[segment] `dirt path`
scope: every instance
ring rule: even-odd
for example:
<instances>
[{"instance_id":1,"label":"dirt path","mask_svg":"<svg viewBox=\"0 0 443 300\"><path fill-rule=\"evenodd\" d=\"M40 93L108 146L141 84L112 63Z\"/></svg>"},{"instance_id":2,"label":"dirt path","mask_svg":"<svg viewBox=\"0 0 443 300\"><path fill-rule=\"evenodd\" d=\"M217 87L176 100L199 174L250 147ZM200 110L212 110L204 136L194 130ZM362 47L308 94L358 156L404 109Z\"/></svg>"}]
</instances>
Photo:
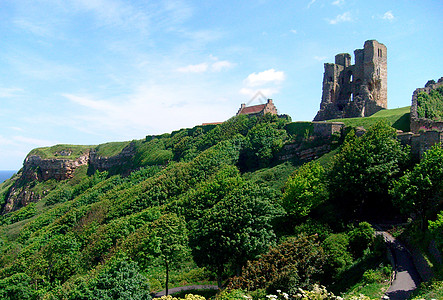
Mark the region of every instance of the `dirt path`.
<instances>
[{"instance_id":1,"label":"dirt path","mask_svg":"<svg viewBox=\"0 0 443 300\"><path fill-rule=\"evenodd\" d=\"M178 292L190 290L204 290L213 289L218 290L218 286L214 285L192 285L190 286L186 286L173 288L169 289L169 294L171 295ZM165 295L166 293L166 291L162 291L157 293L154 295L154 298L158 298Z\"/></svg>"},{"instance_id":2,"label":"dirt path","mask_svg":"<svg viewBox=\"0 0 443 300\"><path fill-rule=\"evenodd\" d=\"M391 250L395 266L395 276L391 285L385 294L385 299L396 300L401 300L408 299L412 292L417 288L421 281L421 279L415 267L411 256L409 252L402 243L401 243L388 233L384 231L379 231L378 233L383 235L385 241L390 249Z\"/></svg>"}]
</instances>

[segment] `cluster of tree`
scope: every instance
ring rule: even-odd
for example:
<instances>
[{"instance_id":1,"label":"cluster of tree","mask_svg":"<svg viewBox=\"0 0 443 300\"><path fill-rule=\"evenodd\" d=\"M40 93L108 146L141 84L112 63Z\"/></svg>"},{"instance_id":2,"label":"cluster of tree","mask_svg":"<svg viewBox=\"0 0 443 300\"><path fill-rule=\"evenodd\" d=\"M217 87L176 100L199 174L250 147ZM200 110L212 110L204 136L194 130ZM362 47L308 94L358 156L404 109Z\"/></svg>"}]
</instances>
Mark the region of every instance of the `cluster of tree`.
<instances>
[{"instance_id":1,"label":"cluster of tree","mask_svg":"<svg viewBox=\"0 0 443 300\"><path fill-rule=\"evenodd\" d=\"M269 115L260 118L236 117L218 126L186 129L140 142L139 149L146 148L149 153L140 150L137 159L142 168L124 177L107 173L99 173L58 183L51 191L45 193L42 202L2 218L0 250L0 289L5 299L22 298L50 297L76 299L148 298L149 289L168 288L170 280L176 283L176 274L204 268L204 278L218 280L220 286L226 278L238 276L231 280L231 286L249 289L286 290L309 286L315 282L331 283L340 279L330 274L343 274L374 252L373 228L366 222L354 224L354 220L372 216L383 207L390 213L393 209L392 200L405 212L413 211L422 218L425 229L429 220L436 220L435 205L441 205L442 188L443 150L437 147L428 152L422 161L414 166L409 158L408 149L402 147L395 138L395 130L384 124L374 125L363 137L357 137L351 132L330 164L308 163L298 168L288 179L283 190L277 187L283 179L271 175L290 173L273 166L276 155L290 135L285 130L285 121ZM20 281L21 294L6 284ZM437 219L429 228L437 233L442 223ZM133 295L124 294L123 286L131 287ZM48 187L48 183L35 183L36 188ZM264 185L261 176L269 181Z\"/></svg>"}]
</instances>

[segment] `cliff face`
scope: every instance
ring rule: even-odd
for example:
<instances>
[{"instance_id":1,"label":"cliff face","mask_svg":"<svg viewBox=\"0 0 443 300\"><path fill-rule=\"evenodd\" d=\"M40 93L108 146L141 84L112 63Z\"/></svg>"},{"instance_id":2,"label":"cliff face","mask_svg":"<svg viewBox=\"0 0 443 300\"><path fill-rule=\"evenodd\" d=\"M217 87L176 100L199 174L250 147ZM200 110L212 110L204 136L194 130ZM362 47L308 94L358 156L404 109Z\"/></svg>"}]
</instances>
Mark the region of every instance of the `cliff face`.
<instances>
[{"instance_id":1,"label":"cliff face","mask_svg":"<svg viewBox=\"0 0 443 300\"><path fill-rule=\"evenodd\" d=\"M24 162L23 171L23 177L29 180L34 180L45 181L50 179L63 180L67 179L72 178L74 172L79 166L87 165L89 161L90 153L88 152L74 160L64 158L58 159L55 158L51 159L43 159L39 156L35 155L31 155L26 158Z\"/></svg>"},{"instance_id":2,"label":"cliff face","mask_svg":"<svg viewBox=\"0 0 443 300\"><path fill-rule=\"evenodd\" d=\"M95 149L89 149L76 158L70 158L73 154L69 151L65 151L57 154L61 158L42 158L41 156L32 154L27 156L23 164L23 168L19 174L20 178L11 186L4 202L1 213L4 214L16 210L33 202L38 202L47 191L37 193L32 190L35 182L39 182L54 179L58 181L70 179L74 176L74 172L81 166L87 166L89 172L102 171L106 171L124 166L135 154L135 148L132 143L127 146L118 154L114 156L107 157L99 155Z\"/></svg>"}]
</instances>

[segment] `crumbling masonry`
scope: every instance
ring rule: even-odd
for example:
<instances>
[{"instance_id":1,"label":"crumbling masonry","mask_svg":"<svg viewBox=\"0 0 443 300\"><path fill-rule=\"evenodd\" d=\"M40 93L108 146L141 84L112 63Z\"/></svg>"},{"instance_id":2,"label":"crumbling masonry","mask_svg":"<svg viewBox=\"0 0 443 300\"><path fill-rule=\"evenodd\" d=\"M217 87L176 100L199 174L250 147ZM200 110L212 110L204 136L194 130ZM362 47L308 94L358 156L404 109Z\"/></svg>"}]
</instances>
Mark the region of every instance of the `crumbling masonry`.
<instances>
[{"instance_id":1,"label":"crumbling masonry","mask_svg":"<svg viewBox=\"0 0 443 300\"><path fill-rule=\"evenodd\" d=\"M351 66L351 58L350 54L346 53L339 54L335 56L335 63L326 63L324 72L322 100L319 111L313 121L319 121L340 118L363 117L369 116L382 109L387 109L387 50L386 46L374 40L369 40L365 42L363 49L358 49L354 51L355 59L355 64Z\"/></svg>"}]
</instances>

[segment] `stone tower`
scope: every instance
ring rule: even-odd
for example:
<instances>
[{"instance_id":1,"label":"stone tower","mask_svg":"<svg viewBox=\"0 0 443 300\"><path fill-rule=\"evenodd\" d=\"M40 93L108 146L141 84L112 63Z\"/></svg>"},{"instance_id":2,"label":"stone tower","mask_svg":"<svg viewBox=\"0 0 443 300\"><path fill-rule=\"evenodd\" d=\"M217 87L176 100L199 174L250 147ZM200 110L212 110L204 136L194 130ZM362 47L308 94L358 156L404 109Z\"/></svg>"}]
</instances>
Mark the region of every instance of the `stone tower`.
<instances>
[{"instance_id":1,"label":"stone tower","mask_svg":"<svg viewBox=\"0 0 443 300\"><path fill-rule=\"evenodd\" d=\"M351 66L351 56L347 53L337 54L335 57L335 63L325 63L322 98L320 108L313 121L319 121L340 118L362 117L369 116L382 109L387 109L387 50L386 46L374 40L369 40L365 42L363 49L358 49L354 51L355 59L355 64Z\"/></svg>"}]
</instances>

